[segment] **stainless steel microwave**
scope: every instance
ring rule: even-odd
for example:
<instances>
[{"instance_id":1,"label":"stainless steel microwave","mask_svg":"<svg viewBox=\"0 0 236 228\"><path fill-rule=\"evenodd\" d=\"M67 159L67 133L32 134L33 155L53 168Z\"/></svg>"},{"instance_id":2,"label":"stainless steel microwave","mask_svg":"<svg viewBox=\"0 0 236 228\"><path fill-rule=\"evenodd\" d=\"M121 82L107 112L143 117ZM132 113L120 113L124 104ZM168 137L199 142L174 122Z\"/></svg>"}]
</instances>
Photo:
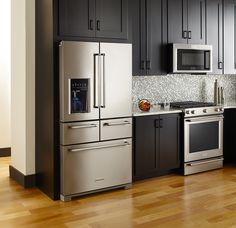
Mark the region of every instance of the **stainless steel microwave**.
<instances>
[{"instance_id":1,"label":"stainless steel microwave","mask_svg":"<svg viewBox=\"0 0 236 228\"><path fill-rule=\"evenodd\" d=\"M210 45L187 44L172 44L170 50L172 66L170 70L173 73L207 73L212 72L212 46Z\"/></svg>"}]
</instances>

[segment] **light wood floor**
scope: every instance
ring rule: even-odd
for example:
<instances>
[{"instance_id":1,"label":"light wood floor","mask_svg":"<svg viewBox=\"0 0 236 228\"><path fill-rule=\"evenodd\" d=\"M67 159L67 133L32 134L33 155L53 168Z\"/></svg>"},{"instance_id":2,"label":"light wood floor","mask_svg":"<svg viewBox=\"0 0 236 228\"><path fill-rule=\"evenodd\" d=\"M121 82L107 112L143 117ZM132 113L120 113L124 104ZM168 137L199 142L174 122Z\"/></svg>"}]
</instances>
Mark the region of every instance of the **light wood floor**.
<instances>
[{"instance_id":1,"label":"light wood floor","mask_svg":"<svg viewBox=\"0 0 236 228\"><path fill-rule=\"evenodd\" d=\"M236 227L236 167L228 166L223 169L185 177L176 175L171 175L140 182L134 184L132 189L128 190L119 190L85 197L65 203L60 201L53 201L36 189L24 189L13 181L9 179L8 172L9 158L0 158L0 228L17 227L67 227L72 228L76 227L81 228L128 228L133 227L142 228L163 227L167 228L172 227L213 227L215 228Z\"/></svg>"}]
</instances>

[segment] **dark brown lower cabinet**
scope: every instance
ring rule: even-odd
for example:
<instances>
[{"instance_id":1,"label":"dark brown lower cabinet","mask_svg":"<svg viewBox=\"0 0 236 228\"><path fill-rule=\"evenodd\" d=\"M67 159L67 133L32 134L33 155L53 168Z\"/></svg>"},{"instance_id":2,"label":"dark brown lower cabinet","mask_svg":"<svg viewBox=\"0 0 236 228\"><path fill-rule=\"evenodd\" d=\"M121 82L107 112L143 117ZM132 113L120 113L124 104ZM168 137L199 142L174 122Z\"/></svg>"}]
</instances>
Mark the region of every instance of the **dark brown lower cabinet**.
<instances>
[{"instance_id":1,"label":"dark brown lower cabinet","mask_svg":"<svg viewBox=\"0 0 236 228\"><path fill-rule=\"evenodd\" d=\"M180 167L180 114L166 114L164 115L143 116L134 118L134 139L133 162L133 179L138 180L161 175L167 172Z\"/></svg>"},{"instance_id":2,"label":"dark brown lower cabinet","mask_svg":"<svg viewBox=\"0 0 236 228\"><path fill-rule=\"evenodd\" d=\"M224 121L223 142L223 146L224 162L227 163L236 163L236 139L235 141L236 135L236 109L225 109L224 112Z\"/></svg>"}]
</instances>

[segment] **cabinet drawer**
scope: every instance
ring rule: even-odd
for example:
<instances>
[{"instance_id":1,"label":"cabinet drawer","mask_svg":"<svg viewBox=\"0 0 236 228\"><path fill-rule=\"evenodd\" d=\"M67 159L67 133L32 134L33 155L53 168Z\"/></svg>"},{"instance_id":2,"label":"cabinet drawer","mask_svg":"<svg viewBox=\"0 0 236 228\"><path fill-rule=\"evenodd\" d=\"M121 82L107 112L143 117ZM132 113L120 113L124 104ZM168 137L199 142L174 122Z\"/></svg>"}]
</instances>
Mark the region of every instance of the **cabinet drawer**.
<instances>
[{"instance_id":1,"label":"cabinet drawer","mask_svg":"<svg viewBox=\"0 0 236 228\"><path fill-rule=\"evenodd\" d=\"M60 136L60 144L63 145L77 144L82 143L99 141L99 121L91 121L89 122L85 122L65 123L61 123L60 128L61 135Z\"/></svg>"},{"instance_id":2,"label":"cabinet drawer","mask_svg":"<svg viewBox=\"0 0 236 228\"><path fill-rule=\"evenodd\" d=\"M101 122L101 140L106 140L123 138L132 137L132 118L121 118L123 119L103 120Z\"/></svg>"},{"instance_id":3,"label":"cabinet drawer","mask_svg":"<svg viewBox=\"0 0 236 228\"><path fill-rule=\"evenodd\" d=\"M79 194L100 189L128 184L132 182L132 163L131 159L132 155L132 143L131 138L127 140L117 140L106 142L95 143L79 145L80 146L61 146L61 194L65 196Z\"/></svg>"}]
</instances>

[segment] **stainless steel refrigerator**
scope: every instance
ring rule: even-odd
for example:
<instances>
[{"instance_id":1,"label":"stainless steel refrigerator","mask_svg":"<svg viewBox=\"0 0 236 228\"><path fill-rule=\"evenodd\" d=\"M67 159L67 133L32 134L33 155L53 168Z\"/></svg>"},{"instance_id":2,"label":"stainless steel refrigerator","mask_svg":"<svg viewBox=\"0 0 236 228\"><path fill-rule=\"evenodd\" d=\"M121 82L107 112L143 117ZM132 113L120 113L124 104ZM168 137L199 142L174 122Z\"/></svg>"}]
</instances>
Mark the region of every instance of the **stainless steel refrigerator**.
<instances>
[{"instance_id":1,"label":"stainless steel refrigerator","mask_svg":"<svg viewBox=\"0 0 236 228\"><path fill-rule=\"evenodd\" d=\"M70 200L72 197L99 191L122 187L129 187L132 181L132 90L132 44L62 41L59 48L60 52L60 148L61 170L61 199L65 201Z\"/></svg>"}]
</instances>

